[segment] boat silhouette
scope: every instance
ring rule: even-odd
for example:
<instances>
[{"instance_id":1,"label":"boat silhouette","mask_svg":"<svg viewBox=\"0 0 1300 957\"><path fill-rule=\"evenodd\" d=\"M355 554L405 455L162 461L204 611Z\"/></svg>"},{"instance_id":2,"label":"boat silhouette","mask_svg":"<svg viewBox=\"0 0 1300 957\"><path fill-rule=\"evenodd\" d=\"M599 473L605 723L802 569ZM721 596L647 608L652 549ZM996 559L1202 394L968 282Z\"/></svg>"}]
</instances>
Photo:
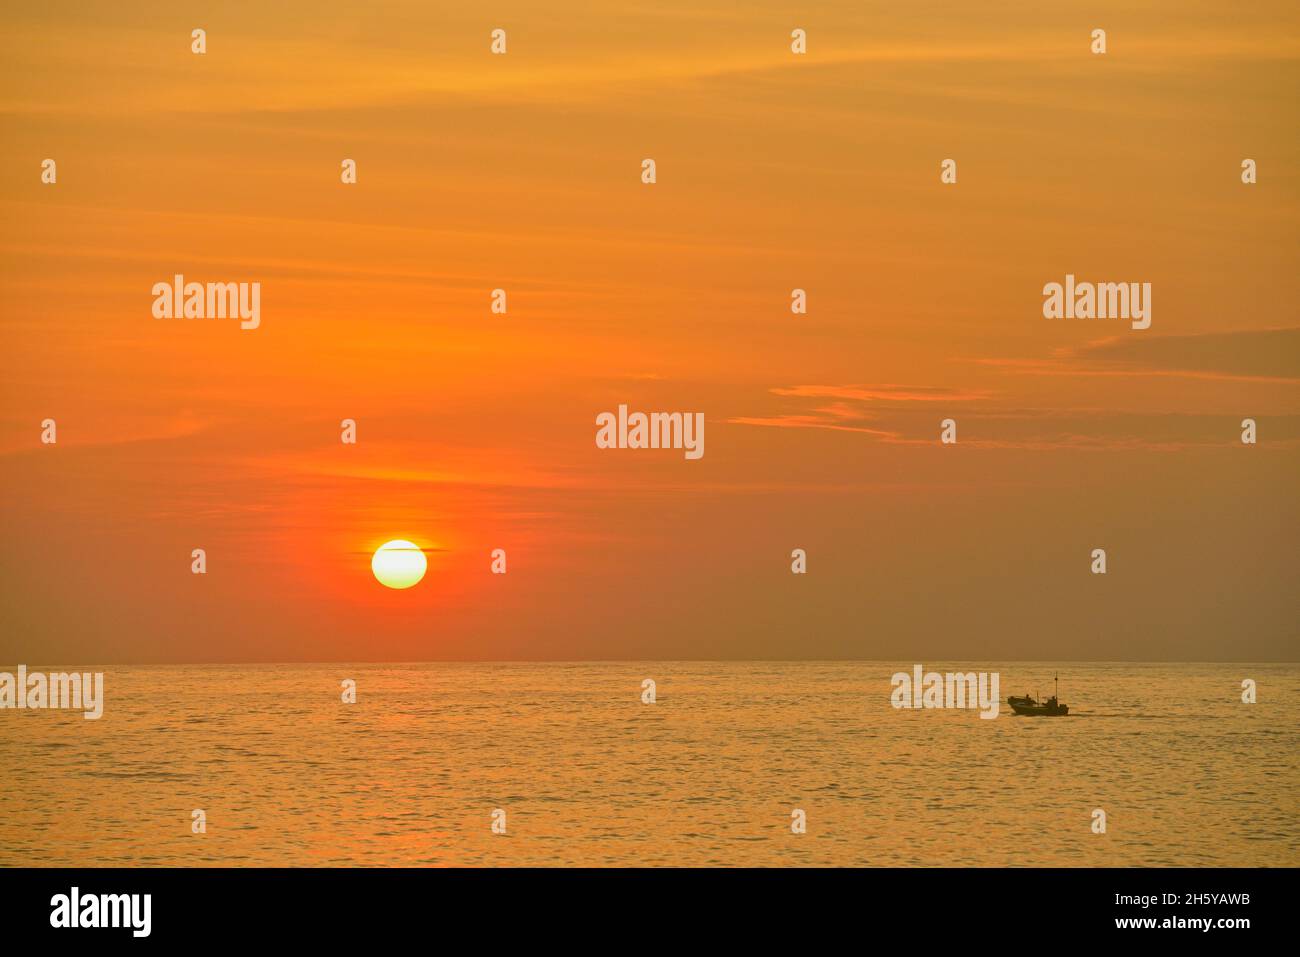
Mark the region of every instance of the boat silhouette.
<instances>
[{"instance_id":1,"label":"boat silhouette","mask_svg":"<svg viewBox=\"0 0 1300 957\"><path fill-rule=\"evenodd\" d=\"M1015 714L1027 716L1063 716L1068 715L1068 706L1059 702L1059 674L1055 677L1057 693L1041 702L1031 695L1008 697L1007 702Z\"/></svg>"}]
</instances>

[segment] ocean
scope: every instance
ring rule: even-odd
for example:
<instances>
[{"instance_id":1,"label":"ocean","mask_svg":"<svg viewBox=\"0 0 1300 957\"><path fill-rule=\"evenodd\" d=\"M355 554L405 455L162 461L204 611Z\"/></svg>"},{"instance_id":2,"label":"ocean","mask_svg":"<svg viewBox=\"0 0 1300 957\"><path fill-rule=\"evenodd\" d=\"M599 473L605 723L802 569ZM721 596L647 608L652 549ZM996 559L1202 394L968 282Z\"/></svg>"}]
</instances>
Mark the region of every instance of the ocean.
<instances>
[{"instance_id":1,"label":"ocean","mask_svg":"<svg viewBox=\"0 0 1300 957\"><path fill-rule=\"evenodd\" d=\"M99 721L65 710L0 710L0 866L446 866L1018 866L1295 866L1300 864L1300 665L924 662L927 671L999 672L1002 713L987 721L975 710L893 708L891 675L911 671L915 662L606 662L103 667L106 703ZM1004 699L1027 692L1049 696L1056 671L1068 717L1012 716ZM1242 680L1256 681L1258 702L1242 703ZM341 701L343 679L356 681L356 703ZM644 679L656 683L654 703L642 703ZM205 833L194 833L195 810L203 811ZM791 829L801 810L806 832Z\"/></svg>"}]
</instances>

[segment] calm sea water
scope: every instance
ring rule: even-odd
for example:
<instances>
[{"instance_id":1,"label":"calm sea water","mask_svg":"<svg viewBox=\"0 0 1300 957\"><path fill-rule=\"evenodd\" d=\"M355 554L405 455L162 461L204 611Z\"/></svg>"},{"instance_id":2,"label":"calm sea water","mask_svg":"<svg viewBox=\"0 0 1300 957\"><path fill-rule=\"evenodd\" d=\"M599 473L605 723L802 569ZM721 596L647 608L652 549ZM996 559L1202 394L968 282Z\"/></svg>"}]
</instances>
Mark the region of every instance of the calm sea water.
<instances>
[{"instance_id":1,"label":"calm sea water","mask_svg":"<svg viewBox=\"0 0 1300 957\"><path fill-rule=\"evenodd\" d=\"M98 722L67 711L0 711L0 864L7 865L1146 865L1300 865L1300 667L1294 665L964 664L925 662L927 670L1000 671L1002 696L1049 688L1059 668L1067 718L978 717L975 711L898 711L890 706L890 676L914 663L664 663L221 666L106 669L106 710ZM1242 678L1258 681L1258 704L1240 703ZM340 703L340 679L357 680L357 704ZM191 835L191 810L206 810L208 833ZM807 834L790 833L793 808L807 812ZM658 702L641 704L641 681L657 681ZM506 810L506 835L490 833L494 808ZM1107 812L1107 834L1091 832L1093 808Z\"/></svg>"}]
</instances>

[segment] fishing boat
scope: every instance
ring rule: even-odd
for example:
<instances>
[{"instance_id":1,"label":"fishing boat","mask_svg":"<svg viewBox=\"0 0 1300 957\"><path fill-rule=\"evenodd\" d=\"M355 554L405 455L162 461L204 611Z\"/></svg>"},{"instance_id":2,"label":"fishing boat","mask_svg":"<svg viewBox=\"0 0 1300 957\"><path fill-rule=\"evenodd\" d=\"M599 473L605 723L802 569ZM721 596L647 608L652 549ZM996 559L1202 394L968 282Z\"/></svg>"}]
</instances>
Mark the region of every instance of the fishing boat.
<instances>
[{"instance_id":1,"label":"fishing boat","mask_svg":"<svg viewBox=\"0 0 1300 957\"><path fill-rule=\"evenodd\" d=\"M1007 700L1009 705L1015 714L1027 716L1063 716L1068 715L1068 706L1059 702L1059 675L1055 677L1057 693L1041 702L1032 696L1010 696Z\"/></svg>"}]
</instances>

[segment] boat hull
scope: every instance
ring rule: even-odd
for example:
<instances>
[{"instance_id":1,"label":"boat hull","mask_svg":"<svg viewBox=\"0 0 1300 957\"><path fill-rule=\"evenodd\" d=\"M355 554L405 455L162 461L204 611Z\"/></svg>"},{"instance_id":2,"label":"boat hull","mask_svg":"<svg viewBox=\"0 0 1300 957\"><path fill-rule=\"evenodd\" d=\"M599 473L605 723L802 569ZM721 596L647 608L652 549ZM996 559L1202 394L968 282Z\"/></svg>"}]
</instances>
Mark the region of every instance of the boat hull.
<instances>
[{"instance_id":1,"label":"boat hull","mask_svg":"<svg viewBox=\"0 0 1300 957\"><path fill-rule=\"evenodd\" d=\"M1064 705L1051 706L1038 704L1026 704L1014 701L1009 701L1010 706L1015 714L1025 716L1064 716L1068 714L1068 706Z\"/></svg>"}]
</instances>

